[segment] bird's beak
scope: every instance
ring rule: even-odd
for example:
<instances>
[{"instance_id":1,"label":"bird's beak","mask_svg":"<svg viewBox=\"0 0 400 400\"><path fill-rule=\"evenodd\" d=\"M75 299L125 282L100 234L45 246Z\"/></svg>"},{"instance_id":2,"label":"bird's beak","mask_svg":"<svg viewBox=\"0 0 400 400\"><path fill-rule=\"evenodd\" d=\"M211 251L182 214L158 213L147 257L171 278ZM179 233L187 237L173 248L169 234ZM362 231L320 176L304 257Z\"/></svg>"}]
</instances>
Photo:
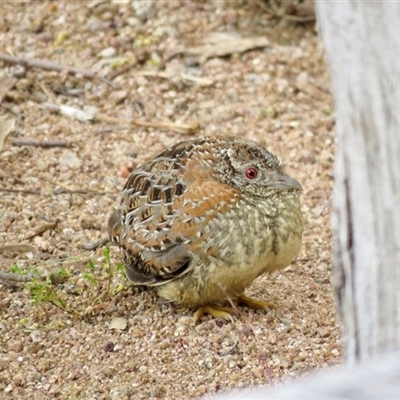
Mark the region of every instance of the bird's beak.
<instances>
[{"instance_id":1,"label":"bird's beak","mask_svg":"<svg viewBox=\"0 0 400 400\"><path fill-rule=\"evenodd\" d=\"M302 187L296 180L289 176L283 173L277 173L272 176L272 177L266 184L266 186L271 188L283 190L291 190L302 191Z\"/></svg>"}]
</instances>

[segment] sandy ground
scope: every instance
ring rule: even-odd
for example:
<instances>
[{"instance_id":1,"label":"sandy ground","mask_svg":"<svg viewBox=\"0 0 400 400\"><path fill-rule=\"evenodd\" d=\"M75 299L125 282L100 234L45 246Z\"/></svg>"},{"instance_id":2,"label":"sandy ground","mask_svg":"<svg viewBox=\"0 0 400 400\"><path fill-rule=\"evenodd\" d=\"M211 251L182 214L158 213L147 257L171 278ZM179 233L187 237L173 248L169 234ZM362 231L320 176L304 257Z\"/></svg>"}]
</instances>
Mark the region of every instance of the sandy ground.
<instances>
[{"instance_id":1,"label":"sandy ground","mask_svg":"<svg viewBox=\"0 0 400 400\"><path fill-rule=\"evenodd\" d=\"M271 385L320 367L337 364L342 360L331 285L331 237L329 226L334 146L334 126L329 83L321 45L313 23L303 25L277 19L254 3L248 5L209 1L99 2L33 2L0 4L0 52L19 57L47 60L96 72L107 80L0 63L0 77L16 76L15 86L6 92L0 107L0 117L16 120L16 130L8 137L0 156L0 246L23 242L35 246L37 252L0 254L0 271L32 275L37 277L28 284L0 280L0 397L4 399L187 399L252 385ZM107 221L131 168L182 139L215 134L245 137L259 142L281 158L287 171L304 186L302 202L306 222L303 248L297 260L284 270L258 279L248 291L250 295L275 302L276 308L265 313L242 308L235 323L226 323L206 316L195 326L192 310L170 306L150 292L140 291L126 283L120 270L121 253L112 247L108 263L102 247L90 252L80 247L105 235ZM269 45L221 57L191 48L262 36L269 40ZM179 132L170 129L138 126L128 122L131 118L153 123L201 126L197 133ZM16 139L69 142L70 148L27 146L16 146ZM80 110L88 120L67 115L65 105Z\"/></svg>"}]
</instances>

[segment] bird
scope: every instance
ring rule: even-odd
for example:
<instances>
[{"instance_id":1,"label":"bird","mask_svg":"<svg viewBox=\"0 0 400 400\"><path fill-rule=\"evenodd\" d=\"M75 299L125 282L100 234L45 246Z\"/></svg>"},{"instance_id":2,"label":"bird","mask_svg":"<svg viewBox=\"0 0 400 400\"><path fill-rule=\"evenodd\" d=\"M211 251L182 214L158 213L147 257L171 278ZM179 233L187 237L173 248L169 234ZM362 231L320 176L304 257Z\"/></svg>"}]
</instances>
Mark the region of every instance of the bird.
<instances>
[{"instance_id":1,"label":"bird","mask_svg":"<svg viewBox=\"0 0 400 400\"><path fill-rule=\"evenodd\" d=\"M135 285L155 287L159 296L171 303L193 309L195 321L199 321L204 314L232 321L238 304L257 309L268 309L274 304L246 296L244 292L256 278L268 272L281 269L289 265L298 255L301 247L303 226L300 198L302 187L295 179L285 173L278 158L258 143L240 138L216 136L198 138L180 142L135 169L128 178L121 194L121 201L109 218L108 225L109 240L122 250L126 275Z\"/></svg>"}]
</instances>

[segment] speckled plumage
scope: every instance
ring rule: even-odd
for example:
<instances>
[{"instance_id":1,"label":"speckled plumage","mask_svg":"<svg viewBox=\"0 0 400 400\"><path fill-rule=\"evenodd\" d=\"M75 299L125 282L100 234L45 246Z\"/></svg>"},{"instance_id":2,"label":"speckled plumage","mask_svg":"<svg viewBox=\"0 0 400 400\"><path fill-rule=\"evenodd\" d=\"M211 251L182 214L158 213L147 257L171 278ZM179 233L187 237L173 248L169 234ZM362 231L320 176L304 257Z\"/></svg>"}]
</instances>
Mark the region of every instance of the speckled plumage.
<instances>
[{"instance_id":1,"label":"speckled plumage","mask_svg":"<svg viewBox=\"0 0 400 400\"><path fill-rule=\"evenodd\" d=\"M240 297L248 286L260 275L286 266L299 254L303 226L299 197L300 185L293 179L283 173L278 159L258 144L246 140L208 137L181 142L136 169L129 178L123 190L121 204L109 219L109 237L122 249L128 278L137 284L157 287L159 295L178 304L196 307L226 303L229 296L233 302Z\"/></svg>"}]
</instances>

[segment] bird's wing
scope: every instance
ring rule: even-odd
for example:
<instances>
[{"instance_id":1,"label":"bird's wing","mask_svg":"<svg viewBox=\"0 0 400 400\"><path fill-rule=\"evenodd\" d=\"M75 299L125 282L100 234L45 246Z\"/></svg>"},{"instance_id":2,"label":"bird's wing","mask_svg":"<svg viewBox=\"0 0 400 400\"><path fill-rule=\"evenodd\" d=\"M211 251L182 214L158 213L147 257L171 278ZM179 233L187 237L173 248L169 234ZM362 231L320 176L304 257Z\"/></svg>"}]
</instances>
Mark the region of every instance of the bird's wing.
<instances>
[{"instance_id":1,"label":"bird's wing","mask_svg":"<svg viewBox=\"0 0 400 400\"><path fill-rule=\"evenodd\" d=\"M217 248L211 245L208 247L204 245L207 235L206 228L210 221L227 212L240 200L240 192L214 178L212 168L198 159L190 159L186 157L184 162L164 153L158 158L151 161L136 170L129 178L122 193L123 200L119 209L109 219L109 233L111 240L118 243L125 253L126 272L130 280L138 284L151 285L159 285L177 278L190 272L193 267L190 262L194 254L202 251L204 256L217 256Z\"/></svg>"}]
</instances>

